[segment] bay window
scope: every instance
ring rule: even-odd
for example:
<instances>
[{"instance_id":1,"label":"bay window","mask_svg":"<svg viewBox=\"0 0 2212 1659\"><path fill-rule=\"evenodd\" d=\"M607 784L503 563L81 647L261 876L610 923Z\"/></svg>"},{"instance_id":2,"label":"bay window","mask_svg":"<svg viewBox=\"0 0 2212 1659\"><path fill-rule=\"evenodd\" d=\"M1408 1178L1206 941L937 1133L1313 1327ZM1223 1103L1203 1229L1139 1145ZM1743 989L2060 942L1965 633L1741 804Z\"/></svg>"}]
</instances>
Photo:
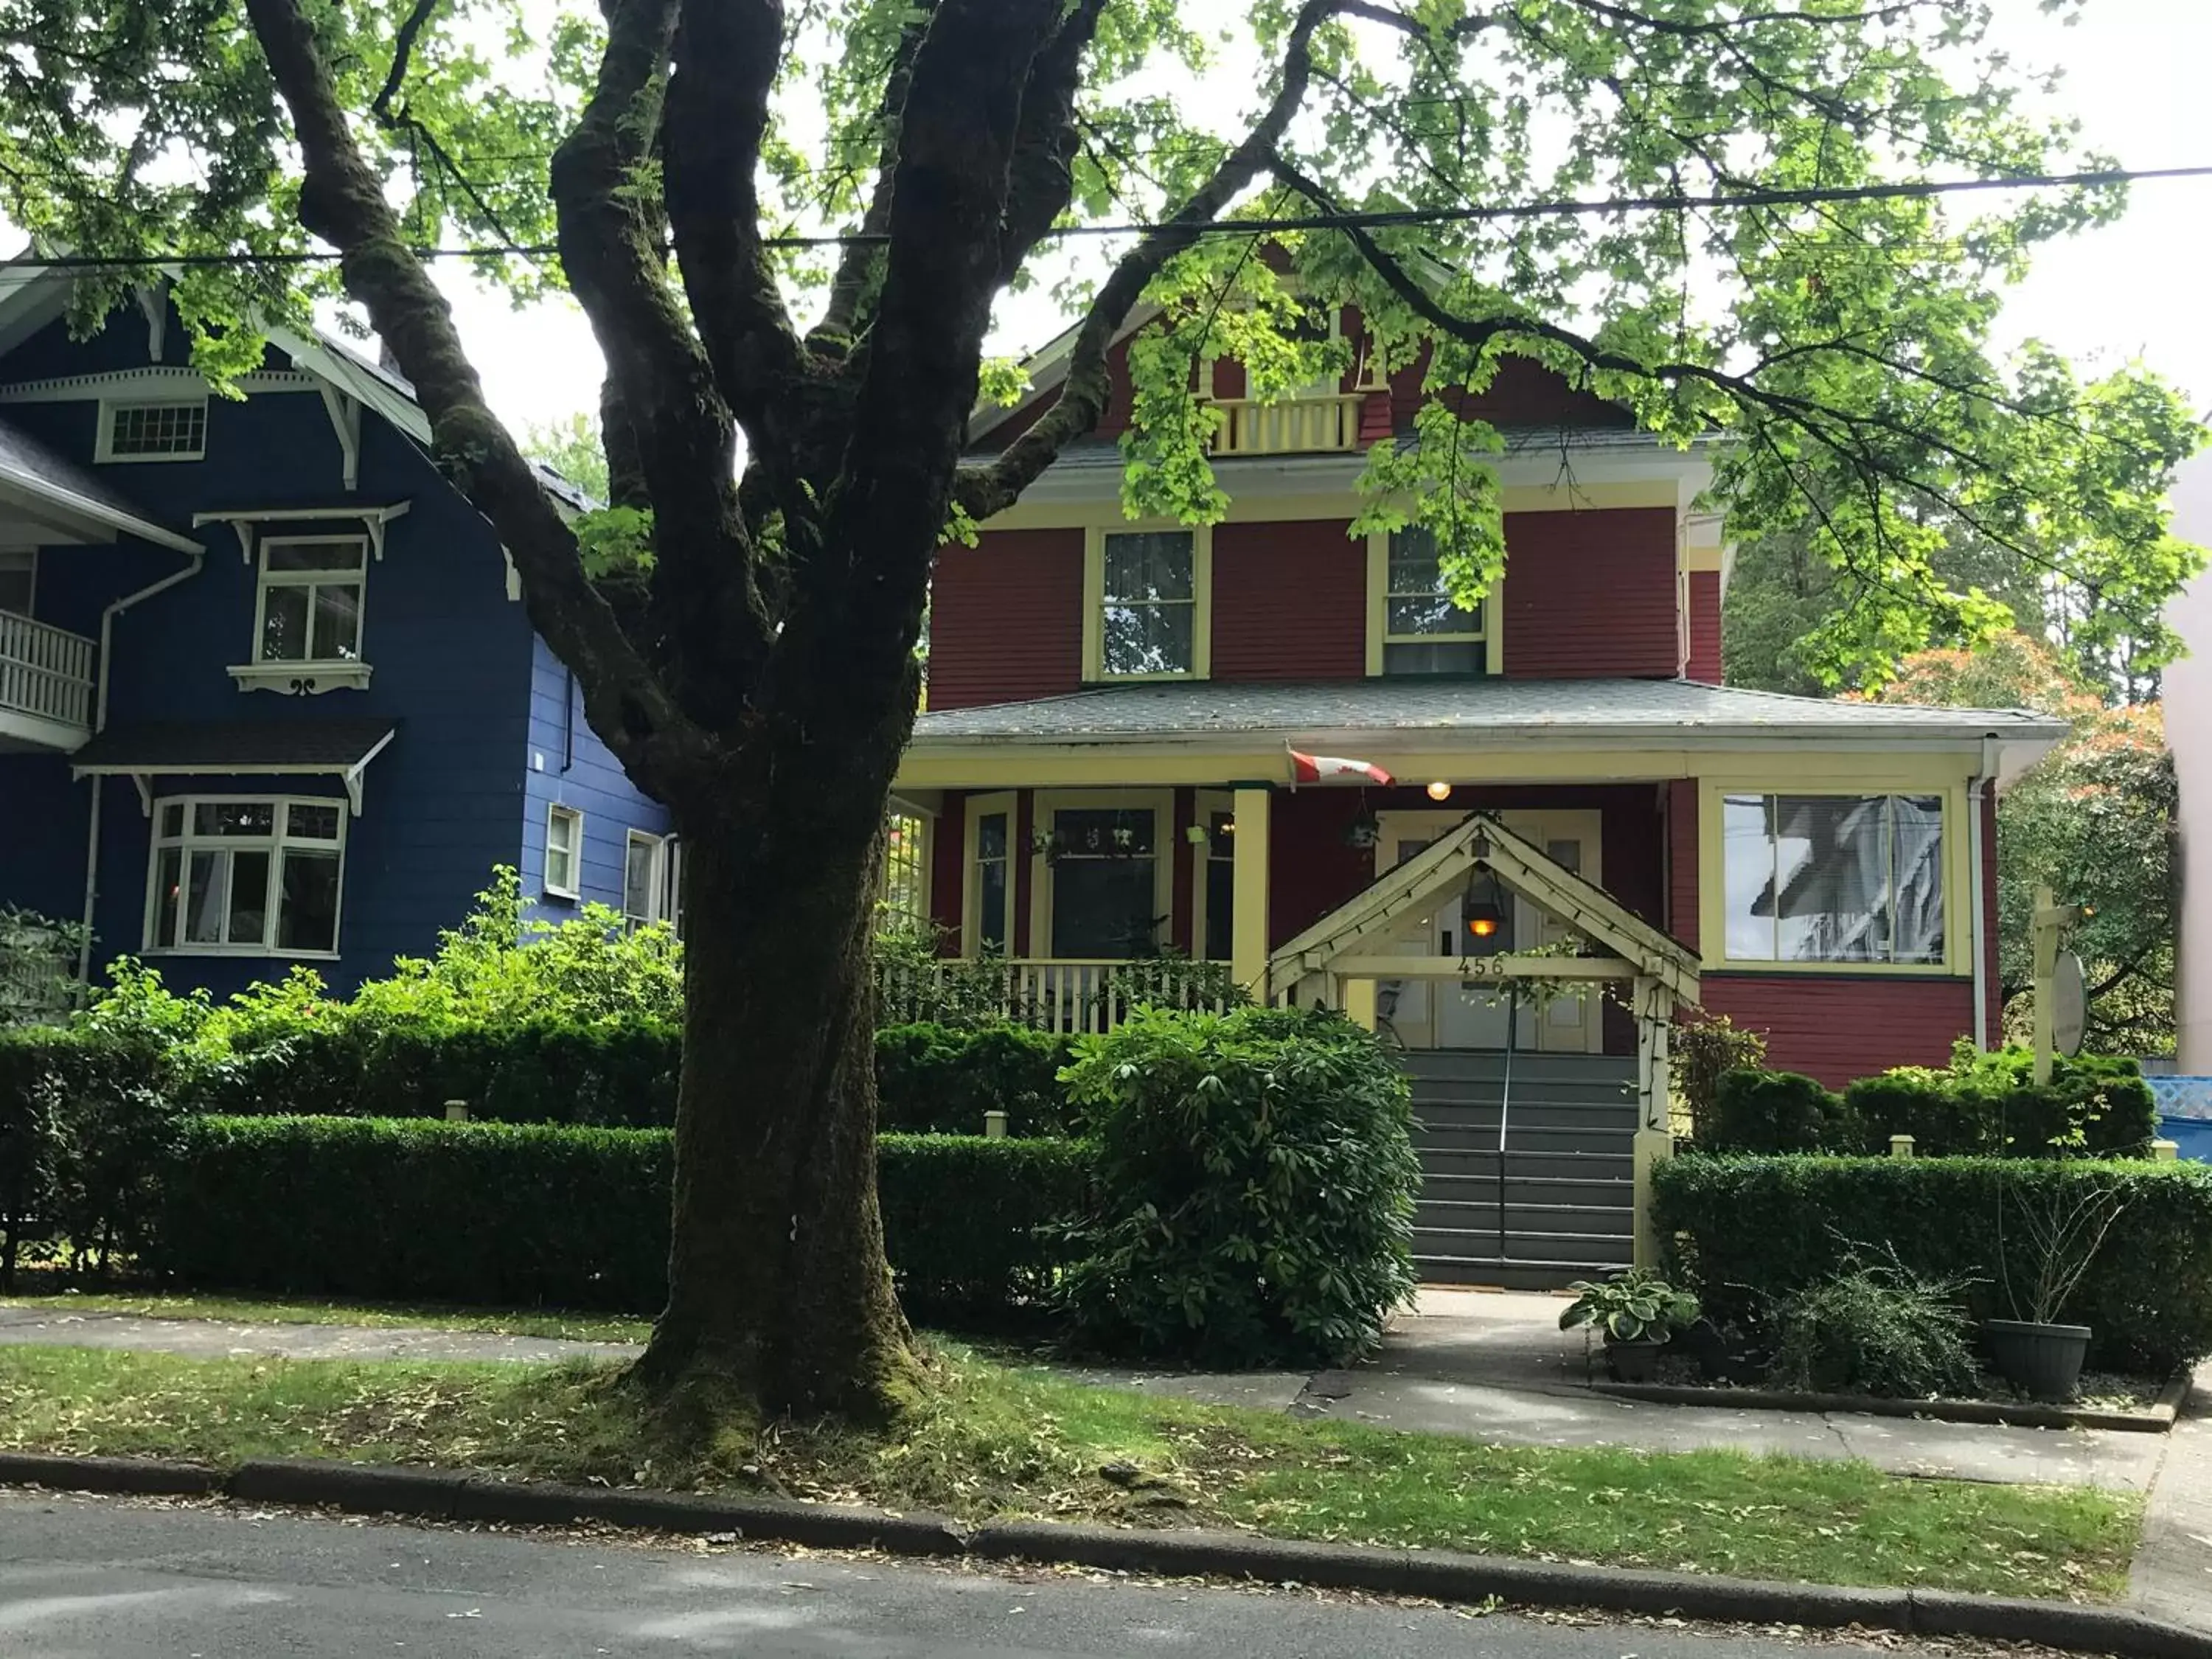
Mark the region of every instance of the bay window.
<instances>
[{"instance_id":1,"label":"bay window","mask_svg":"<svg viewBox=\"0 0 2212 1659\"><path fill-rule=\"evenodd\" d=\"M337 951L346 811L336 799L170 798L157 801L144 945L149 953L328 956Z\"/></svg>"},{"instance_id":2,"label":"bay window","mask_svg":"<svg viewBox=\"0 0 2212 1659\"><path fill-rule=\"evenodd\" d=\"M1908 965L1942 964L1946 956L1944 801L1939 794L1777 794L1728 793L1723 799L1723 856L1726 957L1731 961Z\"/></svg>"}]
</instances>

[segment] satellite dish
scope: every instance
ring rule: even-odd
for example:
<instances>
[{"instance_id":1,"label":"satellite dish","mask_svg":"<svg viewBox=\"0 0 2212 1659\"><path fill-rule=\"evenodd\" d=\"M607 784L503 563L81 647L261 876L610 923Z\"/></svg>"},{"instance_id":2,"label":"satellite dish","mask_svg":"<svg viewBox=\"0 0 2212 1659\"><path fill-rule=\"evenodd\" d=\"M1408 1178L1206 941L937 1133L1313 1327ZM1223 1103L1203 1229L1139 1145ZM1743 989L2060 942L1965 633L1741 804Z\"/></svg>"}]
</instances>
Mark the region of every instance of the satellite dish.
<instances>
[{"instance_id":1,"label":"satellite dish","mask_svg":"<svg viewBox=\"0 0 2212 1659\"><path fill-rule=\"evenodd\" d=\"M2086 991L2083 966L2078 955L2069 951L2059 956L2055 965L2053 985L2053 1043L2057 1051L2070 1056L2079 1054L2084 1039L2086 1025Z\"/></svg>"}]
</instances>

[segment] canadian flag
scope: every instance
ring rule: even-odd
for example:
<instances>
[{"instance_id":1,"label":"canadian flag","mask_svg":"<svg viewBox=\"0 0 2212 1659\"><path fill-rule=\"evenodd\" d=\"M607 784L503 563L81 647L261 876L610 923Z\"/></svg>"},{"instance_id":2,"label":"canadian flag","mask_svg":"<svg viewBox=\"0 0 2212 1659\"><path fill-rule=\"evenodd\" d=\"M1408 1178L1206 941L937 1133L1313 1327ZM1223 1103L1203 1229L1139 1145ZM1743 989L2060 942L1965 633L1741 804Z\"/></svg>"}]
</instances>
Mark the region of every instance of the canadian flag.
<instances>
[{"instance_id":1,"label":"canadian flag","mask_svg":"<svg viewBox=\"0 0 2212 1659\"><path fill-rule=\"evenodd\" d=\"M1315 783L1348 779L1389 787L1394 782L1391 775L1381 767L1364 760L1310 755L1292 749L1288 751L1293 766L1294 781L1299 783Z\"/></svg>"}]
</instances>

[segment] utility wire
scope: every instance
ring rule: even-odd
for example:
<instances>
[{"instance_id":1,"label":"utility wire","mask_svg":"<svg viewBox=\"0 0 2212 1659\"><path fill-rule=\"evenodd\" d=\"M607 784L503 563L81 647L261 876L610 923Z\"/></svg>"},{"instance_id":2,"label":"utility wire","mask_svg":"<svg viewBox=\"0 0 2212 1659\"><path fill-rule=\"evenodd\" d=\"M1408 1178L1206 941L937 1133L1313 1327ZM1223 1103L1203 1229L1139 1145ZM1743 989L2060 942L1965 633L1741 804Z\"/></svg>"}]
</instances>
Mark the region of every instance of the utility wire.
<instances>
[{"instance_id":1,"label":"utility wire","mask_svg":"<svg viewBox=\"0 0 2212 1659\"><path fill-rule=\"evenodd\" d=\"M1535 218L1923 198L1972 192L2113 186L2138 181L2212 177L2212 164L2151 169L2117 169L1948 180L1904 181L1854 186L1753 189L1700 195L1673 193L1589 200L1568 198L1522 204L1322 213L1279 217L1219 220L1194 228L1198 235L1259 235L1355 228L1370 229ZM71 255L21 258L0 264L0 271L33 270L111 270L162 266L296 265L337 261L336 252L292 249L256 252ZM418 258L535 258L559 254L558 245L502 242L464 247L424 247L410 250ZM887 234L853 232L767 236L761 244L770 249L808 249L888 244ZM1130 222L1054 227L1039 240L1148 234L1170 227L1159 223Z\"/></svg>"}]
</instances>

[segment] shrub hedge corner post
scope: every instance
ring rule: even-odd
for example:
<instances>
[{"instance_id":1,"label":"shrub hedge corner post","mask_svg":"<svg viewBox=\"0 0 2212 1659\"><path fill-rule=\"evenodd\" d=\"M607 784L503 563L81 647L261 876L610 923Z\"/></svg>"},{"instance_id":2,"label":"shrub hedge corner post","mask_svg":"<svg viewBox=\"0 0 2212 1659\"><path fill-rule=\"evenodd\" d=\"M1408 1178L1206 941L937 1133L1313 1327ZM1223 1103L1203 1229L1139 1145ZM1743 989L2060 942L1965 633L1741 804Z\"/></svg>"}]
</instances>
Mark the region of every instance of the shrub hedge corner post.
<instances>
[{"instance_id":1,"label":"shrub hedge corner post","mask_svg":"<svg viewBox=\"0 0 2212 1659\"><path fill-rule=\"evenodd\" d=\"M2150 1144L2152 1158L2160 1161L2179 1161L2179 1144L2172 1139L2160 1138L2153 1139Z\"/></svg>"},{"instance_id":2,"label":"shrub hedge corner post","mask_svg":"<svg viewBox=\"0 0 2212 1659\"><path fill-rule=\"evenodd\" d=\"M470 1121L470 1109L465 1100L450 1099L443 1103L445 1121L458 1122Z\"/></svg>"},{"instance_id":3,"label":"shrub hedge corner post","mask_svg":"<svg viewBox=\"0 0 2212 1659\"><path fill-rule=\"evenodd\" d=\"M1008 1132L1008 1114L1002 1109L991 1109L984 1113L984 1133L987 1139L1000 1139L1006 1138Z\"/></svg>"},{"instance_id":4,"label":"shrub hedge corner post","mask_svg":"<svg viewBox=\"0 0 2212 1659\"><path fill-rule=\"evenodd\" d=\"M1915 1156L1915 1138L1911 1133L1893 1133L1889 1138L1889 1155L1894 1158L1910 1158Z\"/></svg>"}]
</instances>

